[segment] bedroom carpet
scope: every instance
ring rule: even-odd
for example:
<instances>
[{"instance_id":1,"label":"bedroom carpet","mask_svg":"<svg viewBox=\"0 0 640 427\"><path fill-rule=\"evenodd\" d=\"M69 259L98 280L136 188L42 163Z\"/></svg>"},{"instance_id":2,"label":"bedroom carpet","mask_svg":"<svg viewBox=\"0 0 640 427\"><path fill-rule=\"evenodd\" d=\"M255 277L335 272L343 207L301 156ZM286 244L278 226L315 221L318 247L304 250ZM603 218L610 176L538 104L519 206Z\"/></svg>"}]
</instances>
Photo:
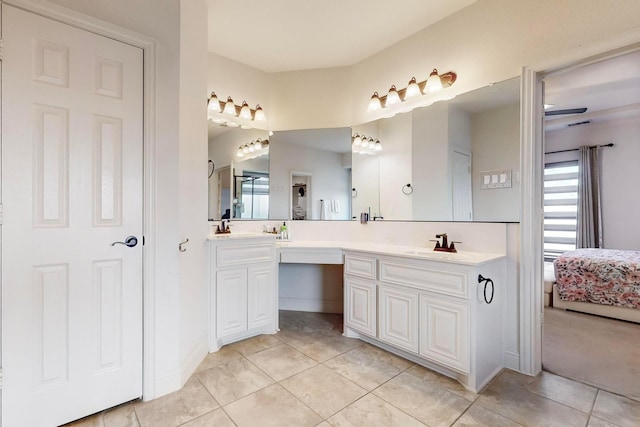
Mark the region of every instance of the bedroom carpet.
<instances>
[{"instance_id":1,"label":"bedroom carpet","mask_svg":"<svg viewBox=\"0 0 640 427\"><path fill-rule=\"evenodd\" d=\"M542 355L543 369L561 376L595 386L602 389L640 401L640 324L616 320L597 316L551 308L545 308L544 323L544 335Z\"/></svg>"}]
</instances>

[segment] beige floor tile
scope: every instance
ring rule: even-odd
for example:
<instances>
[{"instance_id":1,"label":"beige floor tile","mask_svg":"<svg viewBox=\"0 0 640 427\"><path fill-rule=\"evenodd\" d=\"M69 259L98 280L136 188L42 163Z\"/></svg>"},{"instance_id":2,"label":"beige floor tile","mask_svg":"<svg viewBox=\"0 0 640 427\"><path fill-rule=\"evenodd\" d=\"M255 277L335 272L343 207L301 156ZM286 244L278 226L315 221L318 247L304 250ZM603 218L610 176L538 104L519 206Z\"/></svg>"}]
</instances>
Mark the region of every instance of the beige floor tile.
<instances>
[{"instance_id":1,"label":"beige floor tile","mask_svg":"<svg viewBox=\"0 0 640 427\"><path fill-rule=\"evenodd\" d=\"M229 346L224 346L216 352L210 353L208 354L198 367L195 372L201 372L242 356L242 354Z\"/></svg>"},{"instance_id":2,"label":"beige floor tile","mask_svg":"<svg viewBox=\"0 0 640 427\"><path fill-rule=\"evenodd\" d=\"M620 427L615 424L602 420L592 416L589 421L587 427Z\"/></svg>"},{"instance_id":3,"label":"beige floor tile","mask_svg":"<svg viewBox=\"0 0 640 427\"><path fill-rule=\"evenodd\" d=\"M219 407L217 403L198 379L192 376L181 390L175 392L148 402L140 402L135 404L135 410L138 419L142 427L172 427L180 425L215 409Z\"/></svg>"},{"instance_id":4,"label":"beige floor tile","mask_svg":"<svg viewBox=\"0 0 640 427\"><path fill-rule=\"evenodd\" d=\"M317 364L317 362L287 344L281 344L254 354L247 356L249 360L277 381L282 380L305 370Z\"/></svg>"},{"instance_id":5,"label":"beige floor tile","mask_svg":"<svg viewBox=\"0 0 640 427\"><path fill-rule=\"evenodd\" d=\"M103 415L104 427L140 427L134 408L134 403L129 404L123 405L106 411Z\"/></svg>"},{"instance_id":6,"label":"beige floor tile","mask_svg":"<svg viewBox=\"0 0 640 427\"><path fill-rule=\"evenodd\" d=\"M326 421L324 421L322 422L315 427L333 427Z\"/></svg>"},{"instance_id":7,"label":"beige floor tile","mask_svg":"<svg viewBox=\"0 0 640 427\"><path fill-rule=\"evenodd\" d=\"M423 381L428 381L453 393L468 400L473 401L477 398L478 394L468 390L456 380L419 365L415 365L407 370L406 372L417 377Z\"/></svg>"},{"instance_id":8,"label":"beige floor tile","mask_svg":"<svg viewBox=\"0 0 640 427\"><path fill-rule=\"evenodd\" d=\"M505 380L502 375L492 382L488 388L481 393L476 402L483 407L521 424L529 426L541 425L550 427L554 426L563 427L582 427L586 425L588 416L587 414L574 409L526 390L524 385L518 385Z\"/></svg>"},{"instance_id":9,"label":"beige floor tile","mask_svg":"<svg viewBox=\"0 0 640 427\"><path fill-rule=\"evenodd\" d=\"M294 426L299 427L314 426L322 422L322 418L306 406L277 383L268 387L225 406L224 409L234 422L240 427L253 427L257 426L264 427L273 427Z\"/></svg>"},{"instance_id":10,"label":"beige floor tile","mask_svg":"<svg viewBox=\"0 0 640 427\"><path fill-rule=\"evenodd\" d=\"M526 385L526 389L530 391L586 413L590 412L596 399L597 389L593 387L568 379L544 371L536 377L533 377L530 382Z\"/></svg>"},{"instance_id":11,"label":"beige floor tile","mask_svg":"<svg viewBox=\"0 0 640 427\"><path fill-rule=\"evenodd\" d=\"M424 427L424 424L370 393L328 419L330 424L335 427Z\"/></svg>"},{"instance_id":12,"label":"beige floor tile","mask_svg":"<svg viewBox=\"0 0 640 427\"><path fill-rule=\"evenodd\" d=\"M604 391L600 390L597 396L592 415L597 418L613 423L621 427L635 427L640 426L640 402Z\"/></svg>"},{"instance_id":13,"label":"beige floor tile","mask_svg":"<svg viewBox=\"0 0 640 427\"><path fill-rule=\"evenodd\" d=\"M406 373L402 373L373 391L375 395L431 427L446 427L451 426L469 406L472 402L454 394L430 382L423 381L417 377Z\"/></svg>"},{"instance_id":14,"label":"beige floor tile","mask_svg":"<svg viewBox=\"0 0 640 427\"><path fill-rule=\"evenodd\" d=\"M523 425L521 424L517 423L491 411L475 403L456 421L453 427L518 427Z\"/></svg>"},{"instance_id":15,"label":"beige floor tile","mask_svg":"<svg viewBox=\"0 0 640 427\"><path fill-rule=\"evenodd\" d=\"M367 343L363 343L358 347L358 350L365 354L372 356L376 359L395 367L397 370L403 371L415 365L415 363L396 355Z\"/></svg>"},{"instance_id":16,"label":"beige floor tile","mask_svg":"<svg viewBox=\"0 0 640 427\"><path fill-rule=\"evenodd\" d=\"M197 375L207 389L221 405L225 405L256 391L268 386L274 382L269 376L245 358L241 357L199 373Z\"/></svg>"},{"instance_id":17,"label":"beige floor tile","mask_svg":"<svg viewBox=\"0 0 640 427\"><path fill-rule=\"evenodd\" d=\"M367 391L346 379L342 376L331 370L321 365L319 365L310 369L286 379L280 384L293 394L304 403L325 419L347 406L367 393Z\"/></svg>"},{"instance_id":18,"label":"beige floor tile","mask_svg":"<svg viewBox=\"0 0 640 427\"><path fill-rule=\"evenodd\" d=\"M104 427L103 413L99 413L88 417L83 418L79 420L63 425L62 427Z\"/></svg>"},{"instance_id":19,"label":"beige floor tile","mask_svg":"<svg viewBox=\"0 0 640 427\"><path fill-rule=\"evenodd\" d=\"M264 334L234 343L227 346L229 350L233 350L238 352L245 356L267 349L276 345L282 344L282 342L276 335Z\"/></svg>"},{"instance_id":20,"label":"beige floor tile","mask_svg":"<svg viewBox=\"0 0 640 427\"><path fill-rule=\"evenodd\" d=\"M362 352L360 346L341 355L322 363L327 367L335 371L353 382L369 391L377 387L397 375L403 370L367 352Z\"/></svg>"},{"instance_id":21,"label":"beige floor tile","mask_svg":"<svg viewBox=\"0 0 640 427\"><path fill-rule=\"evenodd\" d=\"M318 333L314 333L301 339L296 339L288 341L288 344L318 362L322 362L339 355L353 348L354 347L353 343L348 343L339 338L323 335Z\"/></svg>"},{"instance_id":22,"label":"beige floor tile","mask_svg":"<svg viewBox=\"0 0 640 427\"><path fill-rule=\"evenodd\" d=\"M235 425L227 415L221 408L215 410L202 416L187 423L182 425L181 427L235 427Z\"/></svg>"}]
</instances>

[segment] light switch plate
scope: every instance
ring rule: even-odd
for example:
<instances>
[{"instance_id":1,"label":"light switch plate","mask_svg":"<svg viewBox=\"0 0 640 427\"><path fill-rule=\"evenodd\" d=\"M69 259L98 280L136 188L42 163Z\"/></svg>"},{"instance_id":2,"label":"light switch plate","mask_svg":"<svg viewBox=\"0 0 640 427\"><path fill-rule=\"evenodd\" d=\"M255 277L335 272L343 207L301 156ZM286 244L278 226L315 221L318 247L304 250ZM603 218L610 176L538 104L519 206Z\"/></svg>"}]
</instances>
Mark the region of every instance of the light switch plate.
<instances>
[{"instance_id":1,"label":"light switch plate","mask_svg":"<svg viewBox=\"0 0 640 427\"><path fill-rule=\"evenodd\" d=\"M481 189L512 188L512 169L505 169L501 170L485 171L481 172Z\"/></svg>"}]
</instances>

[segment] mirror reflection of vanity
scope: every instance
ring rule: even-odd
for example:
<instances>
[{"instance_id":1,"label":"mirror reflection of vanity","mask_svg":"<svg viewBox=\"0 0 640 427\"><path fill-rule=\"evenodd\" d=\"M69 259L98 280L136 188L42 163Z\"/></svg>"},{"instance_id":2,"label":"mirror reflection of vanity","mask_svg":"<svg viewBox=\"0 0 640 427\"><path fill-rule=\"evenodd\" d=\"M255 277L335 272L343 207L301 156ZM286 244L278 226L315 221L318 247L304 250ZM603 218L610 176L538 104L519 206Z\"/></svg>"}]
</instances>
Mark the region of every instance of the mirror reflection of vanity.
<instances>
[{"instance_id":1,"label":"mirror reflection of vanity","mask_svg":"<svg viewBox=\"0 0 640 427\"><path fill-rule=\"evenodd\" d=\"M459 95L455 98L405 113L348 128L277 131L270 136L267 131L235 129L209 131L209 155L217 167L209 183L209 218L218 220L231 205L232 219L265 219L264 206L268 203L268 220L302 219L309 220L325 219L346 220L359 217L361 212L368 212L371 219L415 221L467 221L510 222L519 221L519 77ZM258 138L269 139L269 154L257 164L237 157L238 147ZM357 134L381 140L383 149L373 154L351 154L351 136ZM236 183L226 189L223 182Z\"/></svg>"}]
</instances>

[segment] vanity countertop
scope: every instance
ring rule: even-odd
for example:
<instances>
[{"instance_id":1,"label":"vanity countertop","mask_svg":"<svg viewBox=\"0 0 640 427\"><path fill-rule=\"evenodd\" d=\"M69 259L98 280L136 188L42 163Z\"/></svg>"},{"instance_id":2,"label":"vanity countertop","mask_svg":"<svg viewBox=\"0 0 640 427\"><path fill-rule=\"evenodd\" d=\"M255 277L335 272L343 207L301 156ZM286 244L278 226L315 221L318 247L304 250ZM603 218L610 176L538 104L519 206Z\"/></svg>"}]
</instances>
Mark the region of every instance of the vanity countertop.
<instances>
[{"instance_id":1,"label":"vanity countertop","mask_svg":"<svg viewBox=\"0 0 640 427\"><path fill-rule=\"evenodd\" d=\"M417 259L435 261L467 265L478 265L498 260L504 258L504 254L465 251L460 251L456 253L442 252L436 252L429 248L365 242L343 241L292 241L276 241L276 248L287 250L303 249L307 250L314 249L324 249L331 248L349 251L365 252L380 255L389 255Z\"/></svg>"},{"instance_id":2,"label":"vanity countertop","mask_svg":"<svg viewBox=\"0 0 640 427\"><path fill-rule=\"evenodd\" d=\"M230 239L234 240L241 239L250 239L261 238L275 240L276 236L275 234L258 232L230 232L232 233L210 234L206 240L215 241L223 239Z\"/></svg>"}]
</instances>

